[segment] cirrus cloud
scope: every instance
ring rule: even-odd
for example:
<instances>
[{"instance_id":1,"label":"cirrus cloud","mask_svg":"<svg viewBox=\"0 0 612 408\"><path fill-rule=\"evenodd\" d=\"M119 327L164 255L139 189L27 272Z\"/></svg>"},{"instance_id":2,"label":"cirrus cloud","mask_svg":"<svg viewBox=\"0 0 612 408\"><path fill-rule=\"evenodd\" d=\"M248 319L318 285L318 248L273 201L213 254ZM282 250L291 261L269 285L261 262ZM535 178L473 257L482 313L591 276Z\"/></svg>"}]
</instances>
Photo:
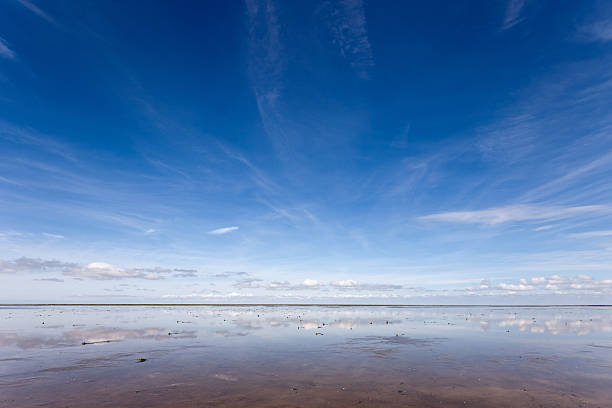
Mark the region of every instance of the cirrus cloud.
<instances>
[{"instance_id":1,"label":"cirrus cloud","mask_svg":"<svg viewBox=\"0 0 612 408\"><path fill-rule=\"evenodd\" d=\"M208 234L215 235L219 235L226 234L228 233L239 229L239 227L235 226L231 226L229 227L225 227L216 229L209 231L208 230Z\"/></svg>"},{"instance_id":2,"label":"cirrus cloud","mask_svg":"<svg viewBox=\"0 0 612 408\"><path fill-rule=\"evenodd\" d=\"M179 278L184 277L195 277L198 271L191 269L167 268L161 267L139 268L130 268L120 267L104 262L92 262L86 265L81 265L77 263L54 260L46 260L35 258L22 257L11 261L0 260L0 273L41 272L48 272L57 271L65 275L80 279L86 278L98 280L136 279L157 280L164 279L170 276Z\"/></svg>"},{"instance_id":3,"label":"cirrus cloud","mask_svg":"<svg viewBox=\"0 0 612 408\"><path fill-rule=\"evenodd\" d=\"M568 207L552 206L524 205L510 205L510 206L487 208L488 209L469 211L457 211L437 213L419 217L420 220L427 221L436 221L457 223L495 225L508 222L517 221L539 221L544 220L549 221L569 218L584 215L604 212L610 209L604 205L592 205Z\"/></svg>"},{"instance_id":4,"label":"cirrus cloud","mask_svg":"<svg viewBox=\"0 0 612 408\"><path fill-rule=\"evenodd\" d=\"M15 58L15 54L13 50L11 50L4 39L0 37L0 56L1 56L8 59L13 59Z\"/></svg>"},{"instance_id":5,"label":"cirrus cloud","mask_svg":"<svg viewBox=\"0 0 612 408\"><path fill-rule=\"evenodd\" d=\"M350 280L343 280L332 282L331 281L330 286L340 290L372 291L386 291L402 289L403 287L402 285L392 284L370 283L357 283L356 281L348 279Z\"/></svg>"}]
</instances>

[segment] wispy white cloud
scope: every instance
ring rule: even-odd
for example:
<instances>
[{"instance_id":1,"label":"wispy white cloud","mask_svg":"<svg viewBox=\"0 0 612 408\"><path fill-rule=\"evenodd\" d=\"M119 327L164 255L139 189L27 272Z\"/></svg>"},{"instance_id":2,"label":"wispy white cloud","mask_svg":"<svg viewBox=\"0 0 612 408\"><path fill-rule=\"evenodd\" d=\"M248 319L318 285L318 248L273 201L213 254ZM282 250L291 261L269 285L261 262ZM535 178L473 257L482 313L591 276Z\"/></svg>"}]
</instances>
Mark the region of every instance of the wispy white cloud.
<instances>
[{"instance_id":1,"label":"wispy white cloud","mask_svg":"<svg viewBox=\"0 0 612 408\"><path fill-rule=\"evenodd\" d=\"M10 261L0 260L0 273L41 272L50 272L55 271L60 272L64 275L71 276L77 278L85 278L99 280L136 279L157 280L164 279L168 277L192 277L196 276L197 271L188 269L168 268L157 267L149 268L128 268L120 267L104 262L93 262L86 265L80 265L76 263L23 257Z\"/></svg>"},{"instance_id":2,"label":"wispy white cloud","mask_svg":"<svg viewBox=\"0 0 612 408\"><path fill-rule=\"evenodd\" d=\"M557 178L551 180L527 192L525 197L530 198L549 197L552 195L565 191L569 188L578 184L586 178L602 176L605 172L609 172L612 161L612 151L609 151L590 161L570 170L565 167L565 174Z\"/></svg>"},{"instance_id":3,"label":"wispy white cloud","mask_svg":"<svg viewBox=\"0 0 612 408\"><path fill-rule=\"evenodd\" d=\"M0 182L13 185L19 186L22 184L20 183L15 181L7 178L5 177L0 176Z\"/></svg>"},{"instance_id":4,"label":"wispy white cloud","mask_svg":"<svg viewBox=\"0 0 612 408\"><path fill-rule=\"evenodd\" d=\"M194 269L188 269L174 268L173 271L172 277L183 278L190 278L197 277L198 275L198 271Z\"/></svg>"},{"instance_id":5,"label":"wispy white cloud","mask_svg":"<svg viewBox=\"0 0 612 408\"><path fill-rule=\"evenodd\" d=\"M248 288L253 289L263 289L273 291L298 291L320 289L329 292L330 288L342 291L370 291L374 292L398 290L403 288L403 285L376 283L360 283L351 279L335 281L327 283L320 282L317 280L309 278L304 279L301 283L291 283L287 281L277 281L267 282L259 278L250 277L235 282L233 286L242 289ZM326 293L326 296L331 296L332 293Z\"/></svg>"},{"instance_id":6,"label":"wispy white cloud","mask_svg":"<svg viewBox=\"0 0 612 408\"><path fill-rule=\"evenodd\" d=\"M362 0L343 0L335 2L326 2L321 9L327 14L325 18L332 35L332 41L338 48L340 53L359 74L365 79L369 76L368 69L375 65L367 30L367 26L363 2Z\"/></svg>"},{"instance_id":7,"label":"wispy white cloud","mask_svg":"<svg viewBox=\"0 0 612 408\"><path fill-rule=\"evenodd\" d=\"M254 184L267 194L277 194L281 191L279 186L259 168L241 154L233 151L222 144L221 148L228 157L241 163L249 170L249 174Z\"/></svg>"},{"instance_id":8,"label":"wispy white cloud","mask_svg":"<svg viewBox=\"0 0 612 408\"><path fill-rule=\"evenodd\" d=\"M36 5L30 1L28 0L17 0L20 4L32 12L50 23L57 25L57 22L48 14L41 9Z\"/></svg>"},{"instance_id":9,"label":"wispy white cloud","mask_svg":"<svg viewBox=\"0 0 612 408\"><path fill-rule=\"evenodd\" d=\"M42 235L48 238L57 239L61 239L66 238L62 235L58 234L47 233L45 231Z\"/></svg>"},{"instance_id":10,"label":"wispy white cloud","mask_svg":"<svg viewBox=\"0 0 612 408\"><path fill-rule=\"evenodd\" d=\"M347 115L346 106L331 115L331 109L335 109L335 103L322 110L314 106L316 98L323 97L319 89L306 104L302 102L303 110L295 111L294 81L288 80L287 73L305 68L297 64L304 58L310 58L313 64L321 63L320 59L312 60L312 55L302 54L309 50L300 43L302 34L296 35L297 26L292 23L290 10L284 3L272 0L246 0L249 36L249 56L248 60L249 74L261 122L280 159L287 164L298 167L302 165L301 158L304 149L315 147L320 143L340 143L346 132L352 132L348 125L362 126L363 121L356 115ZM372 52L368 38L364 8L361 0L345 0L338 2L325 1L315 11L317 32L324 32L317 25L324 25L328 30L323 40L331 42L355 72L363 78L369 77L369 69L373 64ZM311 79L319 81L318 75L308 78L311 73L306 72L305 82ZM319 88L317 82L312 82L310 87L314 90ZM332 102L326 95L323 100Z\"/></svg>"},{"instance_id":11,"label":"wispy white cloud","mask_svg":"<svg viewBox=\"0 0 612 408\"><path fill-rule=\"evenodd\" d=\"M46 260L22 257L12 261L0 260L0 273L16 273L24 271L35 271L60 270L66 270L78 267L77 263L64 262L53 260Z\"/></svg>"},{"instance_id":12,"label":"wispy white cloud","mask_svg":"<svg viewBox=\"0 0 612 408\"><path fill-rule=\"evenodd\" d=\"M612 148L609 136L612 123L612 116L603 113L612 93L612 78L606 67L610 62L607 57L553 66L542 79L536 80L520 91L521 97L518 103L507 107L499 112L499 119L480 128L475 143L487 164L497 171L494 179L489 174L481 185L489 192L516 191L520 194L513 199L519 203L564 203L574 205L585 202L607 202L612 189L607 180L612 172ZM521 186L521 191L513 190L518 182Z\"/></svg>"},{"instance_id":13,"label":"wispy white cloud","mask_svg":"<svg viewBox=\"0 0 612 408\"><path fill-rule=\"evenodd\" d=\"M574 238L588 238L601 237L612 236L612 230L602 230L598 231L591 231L579 233L568 234L569 237Z\"/></svg>"},{"instance_id":14,"label":"wispy white cloud","mask_svg":"<svg viewBox=\"0 0 612 408\"><path fill-rule=\"evenodd\" d=\"M485 126L481 131L482 135L477 142L477 147L485 159L493 159L502 162L511 163L516 162L535 151L534 140L538 139L534 131L541 125L538 122L538 115L534 115L532 111L526 112L520 111L505 115L502 121L491 126Z\"/></svg>"},{"instance_id":15,"label":"wispy white cloud","mask_svg":"<svg viewBox=\"0 0 612 408\"><path fill-rule=\"evenodd\" d=\"M593 22L583 25L579 28L578 32L583 39L589 42L606 42L612 40L612 18L607 18Z\"/></svg>"},{"instance_id":16,"label":"wispy white cloud","mask_svg":"<svg viewBox=\"0 0 612 408\"><path fill-rule=\"evenodd\" d=\"M244 293L232 292L228 293L214 292L210 292L206 293L200 293L178 294L166 294L161 297L168 299L191 299L195 298L204 299L219 299L236 298L240 298L244 297L248 298L254 295L250 293Z\"/></svg>"},{"instance_id":17,"label":"wispy white cloud","mask_svg":"<svg viewBox=\"0 0 612 408\"><path fill-rule=\"evenodd\" d=\"M233 226L229 227L225 227L216 229L209 231L208 230L208 234L217 235L227 234L228 233L239 229L240 228L236 226Z\"/></svg>"},{"instance_id":18,"label":"wispy white cloud","mask_svg":"<svg viewBox=\"0 0 612 408\"><path fill-rule=\"evenodd\" d=\"M248 288L256 289L257 288L275 291L286 290L309 290L320 289L323 285L316 280L308 278L304 279L302 283L294 284L287 281L279 281L265 282L263 279L251 277L249 278L241 279L233 284L233 286L241 289Z\"/></svg>"},{"instance_id":19,"label":"wispy white cloud","mask_svg":"<svg viewBox=\"0 0 612 408\"><path fill-rule=\"evenodd\" d=\"M3 120L0 120L0 137L13 143L26 144L59 156L72 162L76 162L76 156L68 146L58 141L53 137L49 135L40 133L33 129L19 126Z\"/></svg>"},{"instance_id":20,"label":"wispy white cloud","mask_svg":"<svg viewBox=\"0 0 612 408\"><path fill-rule=\"evenodd\" d=\"M370 283L359 283L354 280L342 280L331 282L330 286L337 289L342 290L370 291L383 291L398 290L403 288L403 285L392 284Z\"/></svg>"},{"instance_id":21,"label":"wispy white cloud","mask_svg":"<svg viewBox=\"0 0 612 408\"><path fill-rule=\"evenodd\" d=\"M218 278L232 278L250 275L246 272L242 271L227 271L225 272L217 273L212 275L213 277Z\"/></svg>"},{"instance_id":22,"label":"wispy white cloud","mask_svg":"<svg viewBox=\"0 0 612 408\"><path fill-rule=\"evenodd\" d=\"M526 3L526 0L510 0L507 4L502 27L502 30L506 30L514 26L519 23L523 20L521 14Z\"/></svg>"},{"instance_id":23,"label":"wispy white cloud","mask_svg":"<svg viewBox=\"0 0 612 408\"><path fill-rule=\"evenodd\" d=\"M426 221L435 221L478 224L495 225L508 222L517 221L555 220L602 212L609 210L608 206L600 205L579 206L571 207L541 206L528 205L515 205L511 206L499 207L473 211L458 211L432 214L419 217L419 219Z\"/></svg>"},{"instance_id":24,"label":"wispy white cloud","mask_svg":"<svg viewBox=\"0 0 612 408\"><path fill-rule=\"evenodd\" d=\"M163 274L170 272L170 269L160 268L145 269L133 268L122 268L103 262L94 262L82 267L71 268L63 271L64 274L83 278L90 278L100 280L106 280L130 278L136 278L154 280L163 279Z\"/></svg>"},{"instance_id":25,"label":"wispy white cloud","mask_svg":"<svg viewBox=\"0 0 612 408\"><path fill-rule=\"evenodd\" d=\"M281 124L282 120L278 105L282 89L281 78L286 68L286 58L281 38L281 27L277 13L276 7L273 0L246 0L249 29L249 72L253 86L255 97L261 120L267 134L272 138L279 148L286 149L289 142Z\"/></svg>"},{"instance_id":26,"label":"wispy white cloud","mask_svg":"<svg viewBox=\"0 0 612 408\"><path fill-rule=\"evenodd\" d=\"M269 286L271 284L262 284L263 280L259 278L250 277L248 278L244 278L234 283L233 286L241 289L248 288L260 288Z\"/></svg>"},{"instance_id":27,"label":"wispy white cloud","mask_svg":"<svg viewBox=\"0 0 612 408\"><path fill-rule=\"evenodd\" d=\"M37 278L34 280L40 281L57 282L64 282L64 279L58 278Z\"/></svg>"},{"instance_id":28,"label":"wispy white cloud","mask_svg":"<svg viewBox=\"0 0 612 408\"><path fill-rule=\"evenodd\" d=\"M567 250L548 251L539 253L525 254L514 254L504 257L506 265L504 266L504 270L514 273L559 273L563 271L570 272L581 273L585 271L610 271L610 265L612 265L612 248L604 248L593 249Z\"/></svg>"},{"instance_id":29,"label":"wispy white cloud","mask_svg":"<svg viewBox=\"0 0 612 408\"><path fill-rule=\"evenodd\" d=\"M0 37L0 56L1 56L8 59L13 59L15 58L15 54L13 50L9 48L8 44L6 42L3 38Z\"/></svg>"}]
</instances>

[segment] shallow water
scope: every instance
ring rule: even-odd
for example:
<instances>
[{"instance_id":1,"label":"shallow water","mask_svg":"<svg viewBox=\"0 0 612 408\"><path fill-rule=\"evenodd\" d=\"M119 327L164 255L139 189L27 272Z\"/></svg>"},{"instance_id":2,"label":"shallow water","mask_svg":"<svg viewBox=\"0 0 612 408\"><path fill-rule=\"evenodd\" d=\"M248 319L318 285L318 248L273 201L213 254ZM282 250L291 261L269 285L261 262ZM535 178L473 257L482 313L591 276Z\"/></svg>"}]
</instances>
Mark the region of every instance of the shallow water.
<instances>
[{"instance_id":1,"label":"shallow water","mask_svg":"<svg viewBox=\"0 0 612 408\"><path fill-rule=\"evenodd\" d=\"M0 307L0 407L296 407L342 406L456 407L612 407L612 308L594 307L394 307L138 306L111 306L13 307Z\"/></svg>"}]
</instances>

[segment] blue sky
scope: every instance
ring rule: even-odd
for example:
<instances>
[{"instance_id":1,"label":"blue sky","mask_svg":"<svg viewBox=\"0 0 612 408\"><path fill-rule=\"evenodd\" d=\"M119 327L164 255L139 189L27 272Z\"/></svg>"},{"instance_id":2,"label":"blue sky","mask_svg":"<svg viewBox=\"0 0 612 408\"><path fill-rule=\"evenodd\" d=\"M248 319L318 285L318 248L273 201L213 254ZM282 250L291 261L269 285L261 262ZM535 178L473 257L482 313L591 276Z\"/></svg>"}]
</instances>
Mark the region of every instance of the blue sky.
<instances>
[{"instance_id":1,"label":"blue sky","mask_svg":"<svg viewBox=\"0 0 612 408\"><path fill-rule=\"evenodd\" d=\"M608 2L558 2L527 0L468 2L410 2L316 1L297 4L276 1L158 2L3 0L0 4L0 302L327 302L402 303L611 303L612 285L612 10Z\"/></svg>"}]
</instances>

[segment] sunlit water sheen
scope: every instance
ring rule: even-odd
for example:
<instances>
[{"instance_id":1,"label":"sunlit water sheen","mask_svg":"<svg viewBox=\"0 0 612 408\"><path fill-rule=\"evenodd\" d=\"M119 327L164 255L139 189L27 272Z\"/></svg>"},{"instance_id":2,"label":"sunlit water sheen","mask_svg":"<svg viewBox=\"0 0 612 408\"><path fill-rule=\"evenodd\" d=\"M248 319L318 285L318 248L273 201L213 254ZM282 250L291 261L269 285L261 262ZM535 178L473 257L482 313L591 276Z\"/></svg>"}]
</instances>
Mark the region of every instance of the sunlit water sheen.
<instances>
[{"instance_id":1,"label":"sunlit water sheen","mask_svg":"<svg viewBox=\"0 0 612 408\"><path fill-rule=\"evenodd\" d=\"M62 307L0 307L0 407L284 407L288 406L517 407L612 407L612 308L577 307L519 308L469 307L239 307L147 306L101 307L68 306Z\"/></svg>"}]
</instances>

